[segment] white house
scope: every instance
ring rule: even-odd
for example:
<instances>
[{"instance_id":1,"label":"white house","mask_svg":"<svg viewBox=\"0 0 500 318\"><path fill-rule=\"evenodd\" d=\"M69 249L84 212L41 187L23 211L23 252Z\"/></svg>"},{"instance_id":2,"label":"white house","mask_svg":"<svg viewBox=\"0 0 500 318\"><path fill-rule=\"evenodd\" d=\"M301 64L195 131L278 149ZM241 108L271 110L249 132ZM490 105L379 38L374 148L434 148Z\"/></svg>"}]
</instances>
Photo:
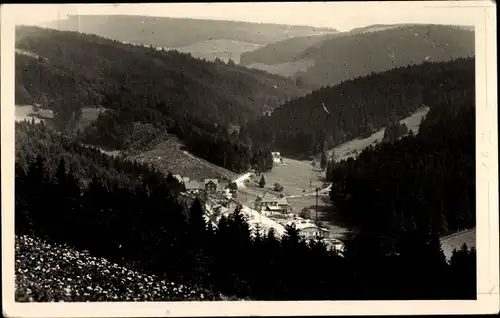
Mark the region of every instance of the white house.
<instances>
[{"instance_id":1,"label":"white house","mask_svg":"<svg viewBox=\"0 0 500 318\"><path fill-rule=\"evenodd\" d=\"M294 224L300 235L306 239L310 239L325 235L328 231L328 229L318 227L314 222L314 221L308 219L304 219L299 217L289 222L288 221L287 225L291 225Z\"/></svg>"},{"instance_id":2,"label":"white house","mask_svg":"<svg viewBox=\"0 0 500 318\"><path fill-rule=\"evenodd\" d=\"M255 206L255 210L262 212L266 212L270 214L278 213L282 214L286 214L290 213L292 209L285 198L278 198L266 191L263 195L257 197L254 204Z\"/></svg>"},{"instance_id":3,"label":"white house","mask_svg":"<svg viewBox=\"0 0 500 318\"><path fill-rule=\"evenodd\" d=\"M274 165L275 164L278 164L283 163L283 160L281 156L280 152L271 152L273 160Z\"/></svg>"}]
</instances>

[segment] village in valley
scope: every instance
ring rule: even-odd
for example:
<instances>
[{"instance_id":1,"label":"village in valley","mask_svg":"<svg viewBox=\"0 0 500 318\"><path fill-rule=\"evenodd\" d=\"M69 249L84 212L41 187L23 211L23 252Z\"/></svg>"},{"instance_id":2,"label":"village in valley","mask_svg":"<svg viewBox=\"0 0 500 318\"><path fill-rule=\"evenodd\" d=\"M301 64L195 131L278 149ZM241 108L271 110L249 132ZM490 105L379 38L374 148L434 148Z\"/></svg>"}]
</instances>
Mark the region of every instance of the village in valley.
<instances>
[{"instance_id":1,"label":"village in valley","mask_svg":"<svg viewBox=\"0 0 500 318\"><path fill-rule=\"evenodd\" d=\"M204 204L206 221L217 227L219 219L232 213L238 206L253 231L257 230L265 236L271 228L278 239L286 234L286 226L294 226L302 237L307 240L321 238L328 247L343 252L342 236L337 233L330 233L328 227L318 220L312 220L314 210L307 207L301 208L290 202L292 198L312 196L316 196L316 191L308 192L303 188L301 195L286 195L287 192L281 184L275 182L271 188L265 186L265 173L260 173L251 168L247 173L243 174L234 180L229 180L214 178L208 178L201 180L194 180L187 176L177 174L173 175L185 188L184 195L193 199L198 197ZM272 152L274 169L281 167L287 167L287 161L277 152ZM330 188L326 187L320 190L323 194ZM316 172L314 176L317 180L318 176ZM314 160L312 166L314 167Z\"/></svg>"}]
</instances>

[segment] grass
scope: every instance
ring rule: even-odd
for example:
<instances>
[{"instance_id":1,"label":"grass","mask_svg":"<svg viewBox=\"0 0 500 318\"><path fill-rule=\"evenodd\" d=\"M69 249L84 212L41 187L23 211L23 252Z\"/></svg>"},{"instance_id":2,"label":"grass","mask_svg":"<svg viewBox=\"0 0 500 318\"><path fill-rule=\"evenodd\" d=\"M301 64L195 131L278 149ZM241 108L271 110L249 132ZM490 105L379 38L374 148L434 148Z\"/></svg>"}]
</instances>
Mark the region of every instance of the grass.
<instances>
[{"instance_id":1,"label":"grass","mask_svg":"<svg viewBox=\"0 0 500 318\"><path fill-rule=\"evenodd\" d=\"M335 147L327 152L329 158L332 154L332 150L335 154L335 160L338 161L346 159L351 157L355 157L366 148L371 145L377 144L381 142L384 136L385 128L383 128L370 136L370 137L362 139L355 139ZM418 132L419 126L422 118L426 115L429 110L430 109L425 106L420 109L410 116L400 121L400 123L405 123L411 131L412 130L416 135Z\"/></svg>"},{"instance_id":2,"label":"grass","mask_svg":"<svg viewBox=\"0 0 500 318\"><path fill-rule=\"evenodd\" d=\"M85 252L79 252L69 247L55 244L50 244L39 239L24 235L18 235L15 239L15 302L55 302L116 301L184 301L221 300L221 296L216 293L211 293L205 290L177 284L163 280L156 276L141 273L108 261L103 258L96 258Z\"/></svg>"},{"instance_id":3,"label":"grass","mask_svg":"<svg viewBox=\"0 0 500 318\"><path fill-rule=\"evenodd\" d=\"M209 60L215 60L216 57L226 62L231 58L236 63L240 63L240 57L244 52L256 50L264 45L261 45L244 42L224 39L215 39L213 40L209 40L197 42L187 46L172 48L178 51L189 53L194 57Z\"/></svg>"},{"instance_id":4,"label":"grass","mask_svg":"<svg viewBox=\"0 0 500 318\"><path fill-rule=\"evenodd\" d=\"M270 73L279 75L287 77L293 77L297 72L301 71L305 71L314 65L314 60L300 60L298 61L288 62L270 65L262 63L253 63L247 66L250 68L253 68L262 70Z\"/></svg>"},{"instance_id":5,"label":"grass","mask_svg":"<svg viewBox=\"0 0 500 318\"><path fill-rule=\"evenodd\" d=\"M44 119L53 118L53 113L51 110L38 108L31 105L15 105L15 121L19 121L30 120L34 119L38 123Z\"/></svg>"},{"instance_id":6,"label":"grass","mask_svg":"<svg viewBox=\"0 0 500 318\"><path fill-rule=\"evenodd\" d=\"M196 157L180 149L185 145L176 137L171 135L170 134L168 139L162 142L152 149L141 154L130 157L132 159L151 164L155 166L165 173L181 174L183 176L190 177L191 179L220 178L234 179L237 175L236 173L215 165L205 160Z\"/></svg>"},{"instance_id":7,"label":"grass","mask_svg":"<svg viewBox=\"0 0 500 318\"><path fill-rule=\"evenodd\" d=\"M463 244L465 243L469 249L476 246L476 229L462 231L458 233L449 235L441 238L441 242L444 253L448 260L452 254L454 249L460 250Z\"/></svg>"}]
</instances>

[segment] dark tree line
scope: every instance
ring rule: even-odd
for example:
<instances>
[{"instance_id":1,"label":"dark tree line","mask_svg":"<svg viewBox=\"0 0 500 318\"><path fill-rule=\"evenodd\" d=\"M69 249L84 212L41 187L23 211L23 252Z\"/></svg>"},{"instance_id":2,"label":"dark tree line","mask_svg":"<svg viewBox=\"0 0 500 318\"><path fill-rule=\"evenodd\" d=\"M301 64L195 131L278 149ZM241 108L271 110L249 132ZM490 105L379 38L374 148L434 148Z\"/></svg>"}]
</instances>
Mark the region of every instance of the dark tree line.
<instances>
[{"instance_id":1,"label":"dark tree line","mask_svg":"<svg viewBox=\"0 0 500 318\"><path fill-rule=\"evenodd\" d=\"M29 164L39 156L44 157L46 173L50 176L54 175L61 160L70 163L66 168L71 168L72 173L78 181L80 187L85 187L95 178L99 178L122 185L135 185L144 180L157 183L163 180L167 182L174 196L178 195L182 188L181 184L170 174L166 176L150 165L107 155L95 148L81 145L72 139L56 133L42 122L38 124L32 122L24 121L16 123L15 143L16 147L16 165L25 172L29 168Z\"/></svg>"},{"instance_id":2,"label":"dark tree line","mask_svg":"<svg viewBox=\"0 0 500 318\"><path fill-rule=\"evenodd\" d=\"M447 96L451 99L432 106L427 116L422 122L418 135L409 135L391 143L383 143L375 147L371 147L362 152L356 160L350 159L336 163L330 162L327 172L327 178L333 182L331 197L336 207L336 212L330 216L339 215L352 226L377 232L381 235L388 235L403 228L426 232L430 228L442 235L456 231L475 227L476 222L475 181L475 103L474 86L458 87L461 94Z\"/></svg>"},{"instance_id":3,"label":"dark tree line","mask_svg":"<svg viewBox=\"0 0 500 318\"><path fill-rule=\"evenodd\" d=\"M403 67L377 74L373 74L344 82L334 87L323 87L305 96L294 99L276 110L269 116L265 116L251 122L240 131L242 138L250 138L255 145L267 145L288 156L301 157L317 154L325 147L330 148L351 139L369 136L375 131L410 115L424 105L432 106L462 96L462 90L474 87L475 75L473 58L464 58L449 62L433 63L424 63L420 65ZM322 103L324 103L329 112L325 112Z\"/></svg>"},{"instance_id":4,"label":"dark tree line","mask_svg":"<svg viewBox=\"0 0 500 318\"><path fill-rule=\"evenodd\" d=\"M354 234L346 240L345 258L327 249L321 241L306 243L300 238L296 229L288 228L287 235L280 240L271 232L252 236L248 224L238 208L230 216L221 218L216 229L204 220L202 204L196 200L188 209L173 196L168 182L145 180L135 184L121 185L104 175L93 177L85 188L80 185L79 178L71 170L72 162L61 159L52 173L48 172L49 159L40 154L33 159L26 170L16 163L15 233L38 236L50 241L66 243L110 260L179 283L202 287L217 292L242 298L267 300L392 299L416 299L475 298L475 252L461 251L455 253L450 264L446 262L435 233L402 232L397 240L388 244L367 233ZM425 261L425 266L417 265L418 261Z\"/></svg>"},{"instance_id":5,"label":"dark tree line","mask_svg":"<svg viewBox=\"0 0 500 318\"><path fill-rule=\"evenodd\" d=\"M183 284L188 284L243 298L271 300L314 299L384 299L475 298L475 252L460 251L453 256L450 265L445 262L434 232L422 233L402 232L389 243L368 232L355 233L346 239L345 258L327 250L321 241L305 243L294 228L289 228L286 236L281 241L272 233L252 235L243 215L238 211L219 221L216 228L204 220L202 203L196 200L190 206L178 196L178 182L170 176L165 177L147 166L102 154L97 150L79 145L61 135L54 134L42 124L24 122L17 125L16 143L15 218L16 234L28 234L61 243L66 243L82 250L88 250L93 254ZM415 265L418 258L429 263L424 267Z\"/></svg>"}]
</instances>

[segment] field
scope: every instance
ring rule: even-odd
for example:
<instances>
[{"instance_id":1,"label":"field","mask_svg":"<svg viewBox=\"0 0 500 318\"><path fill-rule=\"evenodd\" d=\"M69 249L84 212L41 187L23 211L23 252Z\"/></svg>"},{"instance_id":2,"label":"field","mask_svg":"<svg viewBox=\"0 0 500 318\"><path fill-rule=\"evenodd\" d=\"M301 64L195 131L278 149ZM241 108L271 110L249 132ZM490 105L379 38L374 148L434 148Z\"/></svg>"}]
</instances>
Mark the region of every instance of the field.
<instances>
[{"instance_id":1,"label":"field","mask_svg":"<svg viewBox=\"0 0 500 318\"><path fill-rule=\"evenodd\" d=\"M293 77L297 72L302 71L306 71L310 67L314 65L314 60L300 60L298 61L290 62L275 64L270 65L261 63L253 63L247 66L250 68L254 68L258 69L263 70L269 73L276 74L287 77Z\"/></svg>"},{"instance_id":2,"label":"field","mask_svg":"<svg viewBox=\"0 0 500 318\"><path fill-rule=\"evenodd\" d=\"M162 142L152 149L139 155L131 157L132 159L151 164L155 166L165 173L181 174L183 176L189 177L192 179L217 178L223 178L232 179L237 176L235 173L223 168L210 163L207 161L196 157L188 152L180 149L183 145L182 142L174 136L170 135L168 139Z\"/></svg>"},{"instance_id":3,"label":"field","mask_svg":"<svg viewBox=\"0 0 500 318\"><path fill-rule=\"evenodd\" d=\"M357 152L359 154L362 150L369 146L369 145L376 144L382 141L384 135L385 129L381 129L373 134L369 137L364 139L356 139L342 144L327 152L329 158L332 154L332 150L335 154L334 159L338 161L346 159L350 157L355 157ZM420 109L410 116L400 121L400 123L405 123L408 127L408 129L412 130L415 134L418 133L418 129L422 118L426 115L429 109L426 105Z\"/></svg>"},{"instance_id":4,"label":"field","mask_svg":"<svg viewBox=\"0 0 500 318\"><path fill-rule=\"evenodd\" d=\"M51 110L44 109L40 109L32 106L33 105L16 105L15 108L15 121L19 121L30 120L34 119L37 123L41 121L45 118L52 118L53 114Z\"/></svg>"},{"instance_id":5,"label":"field","mask_svg":"<svg viewBox=\"0 0 500 318\"><path fill-rule=\"evenodd\" d=\"M187 46L165 49L168 50L176 50L182 52L191 53L192 57L209 60L215 60L216 57L226 62L231 58L237 65L240 61L241 54L248 51L252 51L262 47L262 45L238 41L221 39L216 39L214 40L210 40L198 42Z\"/></svg>"},{"instance_id":6,"label":"field","mask_svg":"<svg viewBox=\"0 0 500 318\"><path fill-rule=\"evenodd\" d=\"M53 118L54 115L52 111L49 109L40 108L32 105L15 105L15 121L31 120L34 118L37 123L44 119L48 119ZM104 108L88 107L84 107L82 111L81 117L79 123L79 128L82 129L89 124L97 119L98 115L105 110Z\"/></svg>"}]
</instances>

